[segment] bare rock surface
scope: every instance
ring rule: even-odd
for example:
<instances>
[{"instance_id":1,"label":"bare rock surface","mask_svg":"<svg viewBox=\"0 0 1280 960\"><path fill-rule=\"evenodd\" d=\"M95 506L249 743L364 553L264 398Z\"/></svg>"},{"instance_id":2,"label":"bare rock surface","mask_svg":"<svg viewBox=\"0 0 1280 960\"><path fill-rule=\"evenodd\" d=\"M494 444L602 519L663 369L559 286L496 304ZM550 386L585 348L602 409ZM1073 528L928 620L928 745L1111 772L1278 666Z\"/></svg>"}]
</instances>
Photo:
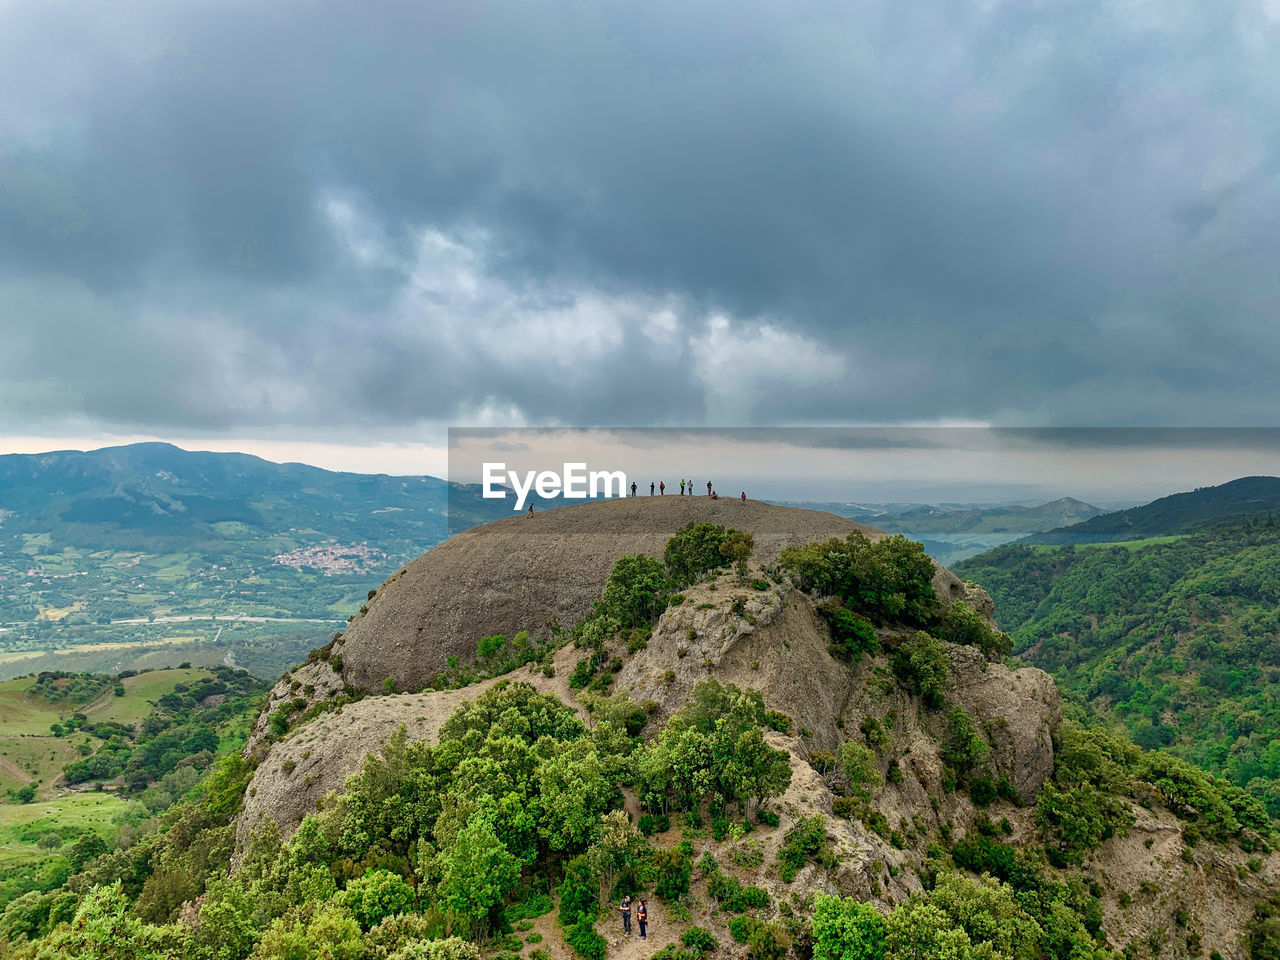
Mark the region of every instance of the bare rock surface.
<instances>
[{"instance_id":1,"label":"bare rock surface","mask_svg":"<svg viewBox=\"0 0 1280 960\"><path fill-rule=\"evenodd\" d=\"M571 670L575 651L568 647L559 652L557 678L548 678L528 668L456 690L370 697L315 717L270 746L251 779L237 825L237 848L243 850L253 832L271 822L283 837L290 836L297 825L330 791L341 791L348 777L358 772L369 754L377 754L402 724L410 741L434 739L445 722L462 703L475 700L497 682L526 682L576 708L565 679Z\"/></svg>"}]
</instances>

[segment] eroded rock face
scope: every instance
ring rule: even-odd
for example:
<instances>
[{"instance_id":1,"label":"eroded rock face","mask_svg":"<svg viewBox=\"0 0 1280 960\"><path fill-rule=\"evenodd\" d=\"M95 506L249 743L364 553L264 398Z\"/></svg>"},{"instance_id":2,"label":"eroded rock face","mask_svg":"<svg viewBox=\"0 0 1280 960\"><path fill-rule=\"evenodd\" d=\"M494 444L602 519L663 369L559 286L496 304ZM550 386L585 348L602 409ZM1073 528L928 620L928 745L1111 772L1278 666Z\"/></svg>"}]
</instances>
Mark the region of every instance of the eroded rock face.
<instances>
[{"instance_id":1,"label":"eroded rock face","mask_svg":"<svg viewBox=\"0 0 1280 960\"><path fill-rule=\"evenodd\" d=\"M427 693L371 697L342 706L340 710L321 714L270 745L251 779L237 825L237 849L242 852L253 832L271 822L282 837L290 837L299 822L331 791L341 792L347 779L360 770L367 755L379 753L398 728L404 725L409 741L434 740L444 723L461 704L476 699L498 681L530 683L543 693L554 693L569 706L576 705L568 695L567 677L572 669L575 651L567 647L559 652L557 676L550 679L528 668L460 689ZM318 665L332 672L326 663Z\"/></svg>"},{"instance_id":2,"label":"eroded rock face","mask_svg":"<svg viewBox=\"0 0 1280 960\"><path fill-rule=\"evenodd\" d=\"M988 662L976 648L948 645L950 661L948 695L980 725L991 743L996 767L1012 784L1024 802L1033 801L1052 772L1054 755L1052 735L1062 717L1060 697L1052 678L1040 669L1027 667L1011 670L1002 664Z\"/></svg>"},{"instance_id":3,"label":"eroded rock face","mask_svg":"<svg viewBox=\"0 0 1280 960\"><path fill-rule=\"evenodd\" d=\"M271 715L286 704L301 700L308 705L335 698L342 693L344 686L341 675L327 662L320 661L305 664L292 671L278 682L269 693L266 705L255 721L247 742L245 756L251 756L263 746L268 732Z\"/></svg>"}]
</instances>

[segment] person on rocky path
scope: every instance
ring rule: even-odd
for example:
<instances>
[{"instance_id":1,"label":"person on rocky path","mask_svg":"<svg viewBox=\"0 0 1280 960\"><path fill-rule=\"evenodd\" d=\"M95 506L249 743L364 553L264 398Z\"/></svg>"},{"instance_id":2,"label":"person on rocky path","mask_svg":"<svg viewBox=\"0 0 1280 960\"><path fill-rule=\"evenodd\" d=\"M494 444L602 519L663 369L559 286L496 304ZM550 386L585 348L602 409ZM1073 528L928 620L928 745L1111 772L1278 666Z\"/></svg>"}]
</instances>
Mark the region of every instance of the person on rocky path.
<instances>
[{"instance_id":1,"label":"person on rocky path","mask_svg":"<svg viewBox=\"0 0 1280 960\"><path fill-rule=\"evenodd\" d=\"M650 488L650 496L654 495L655 491L655 483L651 481Z\"/></svg>"},{"instance_id":2,"label":"person on rocky path","mask_svg":"<svg viewBox=\"0 0 1280 960\"><path fill-rule=\"evenodd\" d=\"M712 485L711 481L707 481L707 486L708 495L709 497L712 493Z\"/></svg>"},{"instance_id":3,"label":"person on rocky path","mask_svg":"<svg viewBox=\"0 0 1280 960\"><path fill-rule=\"evenodd\" d=\"M741 495L741 500L744 504L747 500L747 496L744 491L742 491L740 497Z\"/></svg>"},{"instance_id":4,"label":"person on rocky path","mask_svg":"<svg viewBox=\"0 0 1280 960\"><path fill-rule=\"evenodd\" d=\"M659 495L665 495L665 481L661 481L659 484Z\"/></svg>"},{"instance_id":5,"label":"person on rocky path","mask_svg":"<svg viewBox=\"0 0 1280 960\"><path fill-rule=\"evenodd\" d=\"M646 933L647 923L647 908L645 900L641 898L636 914L639 930L640 939L647 939Z\"/></svg>"},{"instance_id":6,"label":"person on rocky path","mask_svg":"<svg viewBox=\"0 0 1280 960\"><path fill-rule=\"evenodd\" d=\"M631 493L632 497L635 497L637 493L637 485L634 480L631 485Z\"/></svg>"},{"instance_id":7,"label":"person on rocky path","mask_svg":"<svg viewBox=\"0 0 1280 960\"><path fill-rule=\"evenodd\" d=\"M624 930L624 934L629 936L631 932L631 896L625 895L621 903L620 910Z\"/></svg>"},{"instance_id":8,"label":"person on rocky path","mask_svg":"<svg viewBox=\"0 0 1280 960\"><path fill-rule=\"evenodd\" d=\"M683 496L685 491L685 480L681 478L680 483L680 495Z\"/></svg>"}]
</instances>

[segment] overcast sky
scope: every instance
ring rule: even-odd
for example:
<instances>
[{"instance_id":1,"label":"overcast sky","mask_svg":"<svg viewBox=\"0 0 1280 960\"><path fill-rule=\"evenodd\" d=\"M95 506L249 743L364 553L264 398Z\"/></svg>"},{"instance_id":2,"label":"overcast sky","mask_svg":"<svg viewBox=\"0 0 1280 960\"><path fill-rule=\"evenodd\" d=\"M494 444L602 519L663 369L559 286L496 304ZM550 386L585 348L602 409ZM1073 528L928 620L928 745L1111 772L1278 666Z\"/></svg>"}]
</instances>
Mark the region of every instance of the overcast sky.
<instances>
[{"instance_id":1,"label":"overcast sky","mask_svg":"<svg viewBox=\"0 0 1280 960\"><path fill-rule=\"evenodd\" d=\"M936 422L1053 425L1277 425L1280 388L1280 0L801 2L249 2L7 2L0 10L0 444L16 451L154 436L209 447L289 451L324 465L436 473L448 424L719 425Z\"/></svg>"}]
</instances>

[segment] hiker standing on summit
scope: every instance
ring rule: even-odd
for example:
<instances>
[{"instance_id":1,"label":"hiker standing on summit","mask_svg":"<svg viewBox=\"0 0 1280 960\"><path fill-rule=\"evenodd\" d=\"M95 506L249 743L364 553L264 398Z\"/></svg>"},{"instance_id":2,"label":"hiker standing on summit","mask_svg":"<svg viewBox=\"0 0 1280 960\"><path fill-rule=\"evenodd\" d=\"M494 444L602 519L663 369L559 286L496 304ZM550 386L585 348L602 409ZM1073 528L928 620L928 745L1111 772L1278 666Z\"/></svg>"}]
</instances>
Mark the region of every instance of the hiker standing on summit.
<instances>
[{"instance_id":1,"label":"hiker standing on summit","mask_svg":"<svg viewBox=\"0 0 1280 960\"><path fill-rule=\"evenodd\" d=\"M711 481L707 481L707 488L708 496L711 496L712 492L712 485Z\"/></svg>"},{"instance_id":2,"label":"hiker standing on summit","mask_svg":"<svg viewBox=\"0 0 1280 960\"><path fill-rule=\"evenodd\" d=\"M634 498L637 494L637 485L634 480L631 485L631 494Z\"/></svg>"}]
</instances>

